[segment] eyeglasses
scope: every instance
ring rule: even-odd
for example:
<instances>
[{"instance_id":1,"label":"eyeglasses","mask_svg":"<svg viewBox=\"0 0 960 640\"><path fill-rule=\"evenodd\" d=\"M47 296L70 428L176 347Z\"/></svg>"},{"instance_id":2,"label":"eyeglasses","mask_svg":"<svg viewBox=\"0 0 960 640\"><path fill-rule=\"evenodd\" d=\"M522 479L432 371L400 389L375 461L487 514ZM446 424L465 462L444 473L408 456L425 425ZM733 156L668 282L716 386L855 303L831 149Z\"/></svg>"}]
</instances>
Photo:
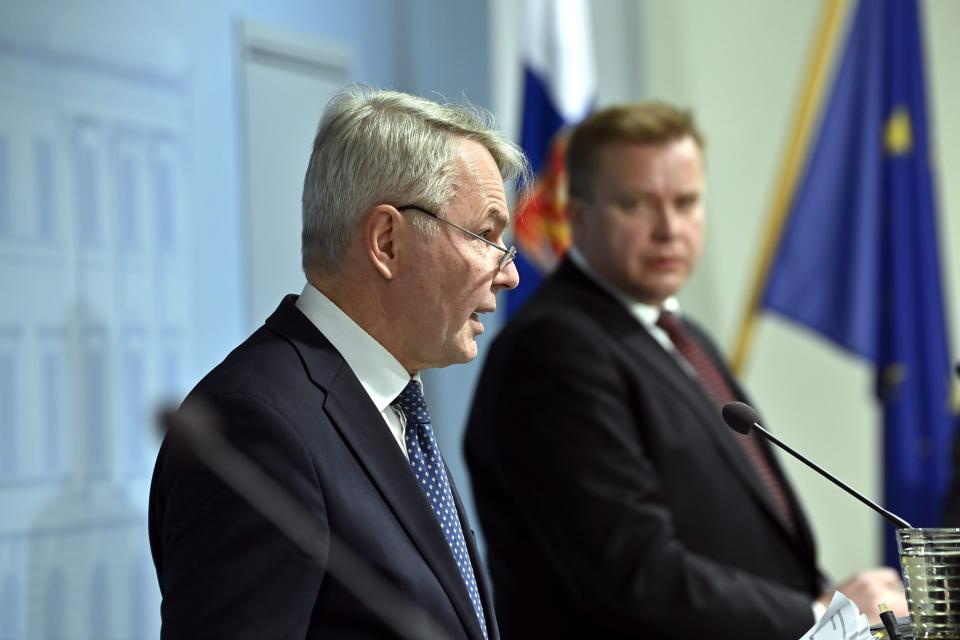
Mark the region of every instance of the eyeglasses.
<instances>
[{"instance_id":1,"label":"eyeglasses","mask_svg":"<svg viewBox=\"0 0 960 640\"><path fill-rule=\"evenodd\" d=\"M454 227L474 238L479 240L488 245L495 248L503 253L498 262L498 267L501 271L514 260L518 251L515 246L505 248L457 224L443 218L435 213L420 206L411 204L397 207L397 210L402 212L410 210L418 211L431 217L441 222Z\"/></svg>"}]
</instances>

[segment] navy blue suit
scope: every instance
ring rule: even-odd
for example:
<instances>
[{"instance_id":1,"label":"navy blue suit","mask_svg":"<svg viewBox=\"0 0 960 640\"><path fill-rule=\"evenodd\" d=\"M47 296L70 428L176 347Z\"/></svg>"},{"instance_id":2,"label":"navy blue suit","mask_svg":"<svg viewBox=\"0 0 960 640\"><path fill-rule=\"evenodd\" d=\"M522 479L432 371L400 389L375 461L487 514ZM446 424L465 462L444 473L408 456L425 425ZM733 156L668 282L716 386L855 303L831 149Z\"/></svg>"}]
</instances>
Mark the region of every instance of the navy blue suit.
<instances>
[{"instance_id":1,"label":"navy blue suit","mask_svg":"<svg viewBox=\"0 0 960 640\"><path fill-rule=\"evenodd\" d=\"M795 640L813 624L812 601L822 587L811 534L799 506L769 450L764 451L786 488L796 528L785 526L757 474L702 388L619 302L566 259L509 323L492 345L479 382L466 435L466 452L478 511L487 542L490 568L503 638L615 638ZM722 370L737 397L744 397L710 340L689 322L686 328Z\"/></svg>"},{"instance_id":2,"label":"navy blue suit","mask_svg":"<svg viewBox=\"0 0 960 640\"><path fill-rule=\"evenodd\" d=\"M446 631L443 637L482 640L481 630L449 548L406 460L380 414L343 358L295 306L296 296L287 296L272 317L198 384L185 402L199 399L211 405L221 419L226 437L306 508L328 540L316 541L326 562L317 564L182 448L165 441L159 453L151 489L149 523L151 544L162 595L163 638L397 638L397 629L372 613L366 602L381 597L373 588L351 593L338 579L336 569L343 571L343 544L393 587L401 606L410 612L420 609ZM486 613L490 638L498 638L492 603L469 525L456 498Z\"/></svg>"}]
</instances>

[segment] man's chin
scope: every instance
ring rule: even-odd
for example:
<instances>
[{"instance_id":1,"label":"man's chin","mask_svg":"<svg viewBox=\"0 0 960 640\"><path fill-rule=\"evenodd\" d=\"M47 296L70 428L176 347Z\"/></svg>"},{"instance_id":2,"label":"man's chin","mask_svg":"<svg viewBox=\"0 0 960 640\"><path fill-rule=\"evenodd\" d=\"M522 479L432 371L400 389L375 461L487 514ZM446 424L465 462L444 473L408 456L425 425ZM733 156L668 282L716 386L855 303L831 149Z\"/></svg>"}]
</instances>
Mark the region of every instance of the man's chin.
<instances>
[{"instance_id":1,"label":"man's chin","mask_svg":"<svg viewBox=\"0 0 960 640\"><path fill-rule=\"evenodd\" d=\"M628 293L636 300L642 303L654 306L658 306L678 292L687 278L678 276L677 278L666 281L660 281L653 283L644 283L634 287Z\"/></svg>"},{"instance_id":2,"label":"man's chin","mask_svg":"<svg viewBox=\"0 0 960 640\"><path fill-rule=\"evenodd\" d=\"M433 365L428 368L444 368L452 365L469 363L477 357L478 351L476 340L471 340L469 344L461 346L455 353L451 353L442 361Z\"/></svg>"},{"instance_id":3,"label":"man's chin","mask_svg":"<svg viewBox=\"0 0 960 640\"><path fill-rule=\"evenodd\" d=\"M463 364L473 361L478 355L478 345L475 337L471 337L462 346L460 352L461 360L460 358L456 363Z\"/></svg>"},{"instance_id":4,"label":"man's chin","mask_svg":"<svg viewBox=\"0 0 960 640\"><path fill-rule=\"evenodd\" d=\"M477 357L478 353L478 348L477 344L474 339L471 343L470 348L464 350L462 359L457 362L460 364L464 364L473 361Z\"/></svg>"}]
</instances>

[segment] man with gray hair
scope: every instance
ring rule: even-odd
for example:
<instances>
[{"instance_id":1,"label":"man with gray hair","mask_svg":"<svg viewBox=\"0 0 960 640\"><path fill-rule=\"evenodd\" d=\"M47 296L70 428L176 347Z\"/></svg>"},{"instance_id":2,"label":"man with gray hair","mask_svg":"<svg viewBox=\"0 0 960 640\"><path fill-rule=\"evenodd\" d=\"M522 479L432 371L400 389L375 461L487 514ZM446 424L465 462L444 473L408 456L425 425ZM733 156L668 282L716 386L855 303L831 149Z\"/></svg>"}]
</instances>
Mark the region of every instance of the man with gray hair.
<instances>
[{"instance_id":1,"label":"man with gray hair","mask_svg":"<svg viewBox=\"0 0 960 640\"><path fill-rule=\"evenodd\" d=\"M513 250L502 243L509 216L503 180L526 181L528 167L522 153L492 128L487 117L475 109L433 102L406 94L353 87L333 97L320 122L305 179L303 199L302 262L307 282L300 296L288 295L262 326L198 384L184 404L202 401L219 416L225 438L302 506L318 529L317 554L306 553L192 455L164 441L150 488L150 539L162 595L163 637L350 638L499 638L492 602L469 524L436 445L419 374L427 368L467 362L477 356L476 338L485 330L480 316L495 310L497 292L518 285Z\"/></svg>"}]
</instances>

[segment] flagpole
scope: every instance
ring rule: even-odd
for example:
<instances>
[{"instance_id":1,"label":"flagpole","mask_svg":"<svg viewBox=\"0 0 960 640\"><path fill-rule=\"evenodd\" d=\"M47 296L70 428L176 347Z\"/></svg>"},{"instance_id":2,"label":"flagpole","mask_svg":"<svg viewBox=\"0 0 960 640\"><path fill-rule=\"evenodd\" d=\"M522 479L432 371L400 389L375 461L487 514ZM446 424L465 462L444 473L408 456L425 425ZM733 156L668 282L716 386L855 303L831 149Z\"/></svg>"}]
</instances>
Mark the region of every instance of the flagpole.
<instances>
[{"instance_id":1,"label":"flagpole","mask_svg":"<svg viewBox=\"0 0 960 640\"><path fill-rule=\"evenodd\" d=\"M810 136L821 101L842 25L848 13L849 0L824 0L820 24L814 44L813 52L804 81L799 106L795 113L791 129L792 133L780 171L772 203L768 213L758 263L753 275L749 297L742 318L732 357L732 367L735 374L742 375L754 337L761 295L775 250L779 242L786 219L788 208L796 189L796 184L810 141Z\"/></svg>"}]
</instances>

